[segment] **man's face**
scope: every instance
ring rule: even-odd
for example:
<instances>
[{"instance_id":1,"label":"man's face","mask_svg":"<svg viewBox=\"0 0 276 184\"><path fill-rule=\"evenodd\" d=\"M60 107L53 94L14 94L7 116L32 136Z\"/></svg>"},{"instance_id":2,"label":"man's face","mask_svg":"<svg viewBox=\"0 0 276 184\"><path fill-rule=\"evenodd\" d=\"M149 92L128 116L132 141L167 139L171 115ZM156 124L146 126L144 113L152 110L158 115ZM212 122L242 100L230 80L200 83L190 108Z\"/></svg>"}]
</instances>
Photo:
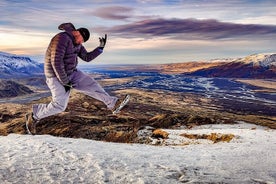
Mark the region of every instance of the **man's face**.
<instances>
[{"instance_id":1,"label":"man's face","mask_svg":"<svg viewBox=\"0 0 276 184\"><path fill-rule=\"evenodd\" d=\"M75 43L78 44L82 44L84 41L82 36L79 31L73 31L72 33L75 39Z\"/></svg>"}]
</instances>

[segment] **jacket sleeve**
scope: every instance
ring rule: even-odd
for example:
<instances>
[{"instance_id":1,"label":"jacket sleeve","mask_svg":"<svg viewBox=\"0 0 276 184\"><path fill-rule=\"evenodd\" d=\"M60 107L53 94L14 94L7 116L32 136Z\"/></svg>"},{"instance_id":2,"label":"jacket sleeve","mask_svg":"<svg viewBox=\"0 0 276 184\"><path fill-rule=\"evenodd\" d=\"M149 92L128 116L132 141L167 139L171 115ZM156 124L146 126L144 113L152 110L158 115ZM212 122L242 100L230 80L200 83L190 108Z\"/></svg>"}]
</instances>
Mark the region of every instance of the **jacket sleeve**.
<instances>
[{"instance_id":1,"label":"jacket sleeve","mask_svg":"<svg viewBox=\"0 0 276 184\"><path fill-rule=\"evenodd\" d=\"M60 34L56 36L52 41L53 46L51 52L51 64L55 73L55 74L61 83L64 85L69 83L69 80L65 70L64 57L68 43L68 39L66 39L66 35L64 34Z\"/></svg>"},{"instance_id":2,"label":"jacket sleeve","mask_svg":"<svg viewBox=\"0 0 276 184\"><path fill-rule=\"evenodd\" d=\"M90 62L91 61L101 54L103 51L102 49L98 47L93 50L94 51L88 52L87 51L84 46L81 45L80 51L78 55L81 59L87 62Z\"/></svg>"}]
</instances>

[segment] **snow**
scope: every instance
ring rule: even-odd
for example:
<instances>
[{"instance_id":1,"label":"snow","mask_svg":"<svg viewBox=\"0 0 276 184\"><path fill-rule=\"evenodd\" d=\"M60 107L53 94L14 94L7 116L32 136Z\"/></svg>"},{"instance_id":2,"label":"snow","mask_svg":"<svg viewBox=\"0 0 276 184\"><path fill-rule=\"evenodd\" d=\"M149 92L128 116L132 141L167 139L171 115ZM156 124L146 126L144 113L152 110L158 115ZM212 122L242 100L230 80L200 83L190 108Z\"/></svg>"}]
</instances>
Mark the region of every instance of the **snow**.
<instances>
[{"instance_id":1,"label":"snow","mask_svg":"<svg viewBox=\"0 0 276 184\"><path fill-rule=\"evenodd\" d=\"M38 135L34 136L11 134L4 137L0 137L0 182L4 184L13 183L118 183L171 183L269 183L276 183L276 132L275 130L250 124L240 123L235 125L207 125L196 127L192 129L170 130L163 130L170 133L169 138L163 141L163 146L156 146L140 144L132 144L112 143L90 140L54 137L49 135ZM198 140L183 146L183 142L188 141L180 138L180 133L192 133L203 134L208 133L230 133L235 135L234 139L228 143L226 142L212 143L205 140Z\"/></svg>"},{"instance_id":2,"label":"snow","mask_svg":"<svg viewBox=\"0 0 276 184\"><path fill-rule=\"evenodd\" d=\"M269 67L276 66L276 54L274 53L267 53L265 54L253 54L244 58L240 58L236 60L233 61L236 62L241 62L247 64L253 64L253 66Z\"/></svg>"},{"instance_id":3,"label":"snow","mask_svg":"<svg viewBox=\"0 0 276 184\"><path fill-rule=\"evenodd\" d=\"M42 65L35 61L30 59L29 57L12 54L7 53L3 52L0 52L0 69L2 73L9 73L13 74L20 73L29 73L42 72L43 70Z\"/></svg>"}]
</instances>

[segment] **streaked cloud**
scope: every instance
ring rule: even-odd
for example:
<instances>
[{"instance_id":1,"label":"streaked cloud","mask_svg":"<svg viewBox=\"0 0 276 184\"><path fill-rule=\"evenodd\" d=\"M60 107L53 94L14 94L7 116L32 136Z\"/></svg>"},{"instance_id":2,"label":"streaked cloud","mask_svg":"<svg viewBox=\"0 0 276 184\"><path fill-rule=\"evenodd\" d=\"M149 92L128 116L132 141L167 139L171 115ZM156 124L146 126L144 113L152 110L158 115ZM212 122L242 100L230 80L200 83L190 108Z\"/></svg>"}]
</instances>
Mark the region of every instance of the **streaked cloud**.
<instances>
[{"instance_id":1,"label":"streaked cloud","mask_svg":"<svg viewBox=\"0 0 276 184\"><path fill-rule=\"evenodd\" d=\"M4 51L14 53L20 54L31 55L35 53L44 53L47 46L49 42L48 35L49 34L43 34L40 32L34 32L20 31L16 29L9 29L1 28L0 31L1 44L0 45L0 51Z\"/></svg>"},{"instance_id":2,"label":"streaked cloud","mask_svg":"<svg viewBox=\"0 0 276 184\"><path fill-rule=\"evenodd\" d=\"M102 18L106 19L117 20L122 20L127 19L132 17L132 14L133 8L122 6L112 6L108 7L105 7L99 8L92 12L92 15Z\"/></svg>"},{"instance_id":3,"label":"streaked cloud","mask_svg":"<svg viewBox=\"0 0 276 184\"><path fill-rule=\"evenodd\" d=\"M162 36L179 38L196 40L200 39L204 40L219 39L226 39L240 37L246 37L244 38L260 36L264 37L268 36L275 37L276 35L276 26L269 25L247 24L241 24L222 22L215 20L209 20L187 19L149 19L145 20L104 29L102 27L103 31L112 33L122 37L147 37L149 38L157 36L159 37Z\"/></svg>"},{"instance_id":4,"label":"streaked cloud","mask_svg":"<svg viewBox=\"0 0 276 184\"><path fill-rule=\"evenodd\" d=\"M108 40L105 52L97 61L111 63L115 61L119 63L141 63L160 63L210 58L244 56L254 53L267 52L276 52L276 22L276 0L270 0L197 0L137 0L133 1L125 0L81 0L75 1L61 0L57 1L53 0L0 0L0 51L5 51L20 54L39 55L43 56L51 38L60 31L57 28L60 23L71 22L77 27L87 27L91 32L91 39L84 44L88 50L94 49L98 44L98 36L108 33Z\"/></svg>"}]
</instances>

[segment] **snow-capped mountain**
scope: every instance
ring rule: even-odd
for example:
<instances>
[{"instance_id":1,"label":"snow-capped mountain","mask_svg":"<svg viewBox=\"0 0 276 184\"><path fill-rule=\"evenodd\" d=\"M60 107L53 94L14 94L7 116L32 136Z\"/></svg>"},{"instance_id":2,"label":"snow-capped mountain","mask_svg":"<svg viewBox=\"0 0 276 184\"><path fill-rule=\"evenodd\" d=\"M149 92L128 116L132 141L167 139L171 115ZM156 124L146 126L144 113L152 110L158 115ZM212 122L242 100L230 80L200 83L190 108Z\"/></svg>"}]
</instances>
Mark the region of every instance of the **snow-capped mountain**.
<instances>
[{"instance_id":1,"label":"snow-capped mountain","mask_svg":"<svg viewBox=\"0 0 276 184\"><path fill-rule=\"evenodd\" d=\"M201 69L197 71L191 73L189 74L193 75L208 77L215 77L236 78L264 78L271 79L271 78L275 79L276 77L276 54L255 54L242 58L234 59L233 61L224 63L220 65L213 67Z\"/></svg>"},{"instance_id":2,"label":"snow-capped mountain","mask_svg":"<svg viewBox=\"0 0 276 184\"><path fill-rule=\"evenodd\" d=\"M276 66L276 54L255 54L248 56L244 58L240 58L233 61L236 62L241 62L247 64L252 64L254 66L267 67L271 67Z\"/></svg>"},{"instance_id":3,"label":"snow-capped mountain","mask_svg":"<svg viewBox=\"0 0 276 184\"><path fill-rule=\"evenodd\" d=\"M4 52L0 52L0 78L16 77L27 76L38 74L43 72L43 64L41 64L29 58L29 57L12 54L6 53Z\"/></svg>"},{"instance_id":4,"label":"snow-capped mountain","mask_svg":"<svg viewBox=\"0 0 276 184\"><path fill-rule=\"evenodd\" d=\"M179 63L175 63L156 65L135 65L108 66L109 70L119 71L152 72L157 72L165 74L182 74L187 75L207 77L211 78L215 77L224 78L249 78L272 79L276 79L276 53L272 53L270 54L255 54L240 58L220 58L208 60L204 60L194 61ZM85 70L87 71L87 67Z\"/></svg>"}]
</instances>

